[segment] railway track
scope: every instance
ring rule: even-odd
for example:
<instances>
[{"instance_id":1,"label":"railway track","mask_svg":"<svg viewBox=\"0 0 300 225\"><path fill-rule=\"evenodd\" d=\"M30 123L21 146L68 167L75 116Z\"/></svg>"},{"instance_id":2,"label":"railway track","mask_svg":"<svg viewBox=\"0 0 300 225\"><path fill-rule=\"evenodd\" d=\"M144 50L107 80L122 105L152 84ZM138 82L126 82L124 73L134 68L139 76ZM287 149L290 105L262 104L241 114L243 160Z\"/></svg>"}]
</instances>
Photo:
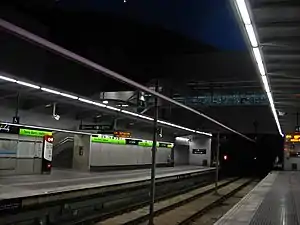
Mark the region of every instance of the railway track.
<instances>
[{"instance_id":1,"label":"railway track","mask_svg":"<svg viewBox=\"0 0 300 225\"><path fill-rule=\"evenodd\" d=\"M228 199L239 191L253 182L253 179L238 179L225 180L221 181L219 186L218 193L215 193L214 184L208 185L188 192L183 194L159 201L155 203L155 224L163 225L164 224L168 225L177 224L183 225L184 224L193 224L199 218ZM149 206L147 206L140 208L96 223L98 225L137 224L147 224Z\"/></svg>"}]
</instances>

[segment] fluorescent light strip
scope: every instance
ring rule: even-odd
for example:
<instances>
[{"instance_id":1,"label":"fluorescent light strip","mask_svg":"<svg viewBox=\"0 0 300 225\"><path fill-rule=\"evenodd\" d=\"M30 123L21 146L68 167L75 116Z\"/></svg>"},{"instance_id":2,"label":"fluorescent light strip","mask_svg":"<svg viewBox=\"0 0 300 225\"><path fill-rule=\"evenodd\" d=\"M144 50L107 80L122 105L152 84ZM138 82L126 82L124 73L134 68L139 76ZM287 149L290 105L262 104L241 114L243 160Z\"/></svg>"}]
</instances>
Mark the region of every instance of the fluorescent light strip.
<instances>
[{"instance_id":1,"label":"fluorescent light strip","mask_svg":"<svg viewBox=\"0 0 300 225\"><path fill-rule=\"evenodd\" d=\"M246 25L245 26L246 30L248 34L249 39L251 43L252 47L258 47L258 43L256 37L252 24L248 24Z\"/></svg>"},{"instance_id":2,"label":"fluorescent light strip","mask_svg":"<svg viewBox=\"0 0 300 225\"><path fill-rule=\"evenodd\" d=\"M60 92L58 91L46 88L43 88L42 86L41 90L49 93L60 95Z\"/></svg>"},{"instance_id":3,"label":"fluorescent light strip","mask_svg":"<svg viewBox=\"0 0 300 225\"><path fill-rule=\"evenodd\" d=\"M60 94L61 96L76 100L78 100L79 97L65 93L60 92Z\"/></svg>"},{"instance_id":4,"label":"fluorescent light strip","mask_svg":"<svg viewBox=\"0 0 300 225\"><path fill-rule=\"evenodd\" d=\"M18 81L16 80L8 77L2 76L0 76L0 79L11 82L15 82L14 83Z\"/></svg>"},{"instance_id":5,"label":"fluorescent light strip","mask_svg":"<svg viewBox=\"0 0 300 225\"><path fill-rule=\"evenodd\" d=\"M107 105L106 108L116 111L122 111L118 108L117 108L110 106Z\"/></svg>"},{"instance_id":6,"label":"fluorescent light strip","mask_svg":"<svg viewBox=\"0 0 300 225\"><path fill-rule=\"evenodd\" d=\"M245 25L250 24L251 24L251 20L249 15L245 1L246 0L236 0L237 5L243 21Z\"/></svg>"},{"instance_id":7,"label":"fluorescent light strip","mask_svg":"<svg viewBox=\"0 0 300 225\"><path fill-rule=\"evenodd\" d=\"M209 136L212 137L212 135L213 134L204 132L198 131L196 131L196 133Z\"/></svg>"},{"instance_id":8,"label":"fluorescent light strip","mask_svg":"<svg viewBox=\"0 0 300 225\"><path fill-rule=\"evenodd\" d=\"M153 118L139 114L129 111L125 110L121 110L122 113L123 111L123 113L131 115L137 117L152 121L155 120Z\"/></svg>"},{"instance_id":9,"label":"fluorescent light strip","mask_svg":"<svg viewBox=\"0 0 300 225\"><path fill-rule=\"evenodd\" d=\"M180 129L186 130L191 132L204 135L212 137L211 136L213 135L210 133L203 132L195 130L194 130L184 127L174 124L164 121L160 120L158 120L158 123L166 125Z\"/></svg>"},{"instance_id":10,"label":"fluorescent light strip","mask_svg":"<svg viewBox=\"0 0 300 225\"><path fill-rule=\"evenodd\" d=\"M257 62L259 71L262 76L266 75L265 69L263 63L260 51L258 47L257 48L253 48L253 51L256 61Z\"/></svg>"},{"instance_id":11,"label":"fluorescent light strip","mask_svg":"<svg viewBox=\"0 0 300 225\"><path fill-rule=\"evenodd\" d=\"M89 104L94 105L116 111L120 111L126 114L127 114L144 119L151 121L155 120L154 119L150 117L132 112L126 110L122 110L114 107L103 104L90 100L82 98L77 97L77 96L61 92L51 89L43 87L29 83L21 81L18 81L14 79L8 77L2 76L0 76L0 79L11 82L17 83L24 86L30 87L36 89L41 89L41 90L49 93L58 95L83 102ZM192 129L181 126L167 122L159 120L158 119L158 123L159 123L173 127L191 132L205 135L212 136L211 134L194 130ZM55 130L51 128L46 128L27 125L23 125L25 126L38 129L50 129ZM74 133L73 131L69 131L65 130L55 129L57 131L65 132ZM82 135L82 132L78 132L76 133L81 133Z\"/></svg>"},{"instance_id":12,"label":"fluorescent light strip","mask_svg":"<svg viewBox=\"0 0 300 225\"><path fill-rule=\"evenodd\" d=\"M258 44L258 43L254 30L252 23L251 25L251 20L249 14L246 4L245 0L236 0L237 5L238 9L243 21L249 39L251 43L254 56L264 85L264 88L267 94L270 105L279 133L283 136L277 113L275 107L274 101L272 97L270 86L268 82L268 80L266 76L266 72Z\"/></svg>"},{"instance_id":13,"label":"fluorescent light strip","mask_svg":"<svg viewBox=\"0 0 300 225\"><path fill-rule=\"evenodd\" d=\"M176 137L175 140L179 141L183 141L187 142L191 139L187 138L181 137Z\"/></svg>"},{"instance_id":14,"label":"fluorescent light strip","mask_svg":"<svg viewBox=\"0 0 300 225\"><path fill-rule=\"evenodd\" d=\"M106 105L93 101L86 99L82 98L78 98L79 101L90 104L95 105L100 107L104 107L105 109Z\"/></svg>"},{"instance_id":15,"label":"fluorescent light strip","mask_svg":"<svg viewBox=\"0 0 300 225\"><path fill-rule=\"evenodd\" d=\"M152 121L154 121L154 119L150 117L139 114L138 116L141 118Z\"/></svg>"},{"instance_id":16,"label":"fluorescent light strip","mask_svg":"<svg viewBox=\"0 0 300 225\"><path fill-rule=\"evenodd\" d=\"M261 76L264 86L264 88L267 93L271 92L270 89L270 87L268 81L267 76L263 75L265 76Z\"/></svg>"},{"instance_id":17,"label":"fluorescent light strip","mask_svg":"<svg viewBox=\"0 0 300 225\"><path fill-rule=\"evenodd\" d=\"M123 113L131 115L137 117L139 116L139 114L125 110L121 110L122 113L123 111Z\"/></svg>"},{"instance_id":18,"label":"fluorescent light strip","mask_svg":"<svg viewBox=\"0 0 300 225\"><path fill-rule=\"evenodd\" d=\"M36 89L40 89L41 87L40 86L25 82L21 81L16 81L16 83L17 83L24 86L29 87Z\"/></svg>"}]
</instances>

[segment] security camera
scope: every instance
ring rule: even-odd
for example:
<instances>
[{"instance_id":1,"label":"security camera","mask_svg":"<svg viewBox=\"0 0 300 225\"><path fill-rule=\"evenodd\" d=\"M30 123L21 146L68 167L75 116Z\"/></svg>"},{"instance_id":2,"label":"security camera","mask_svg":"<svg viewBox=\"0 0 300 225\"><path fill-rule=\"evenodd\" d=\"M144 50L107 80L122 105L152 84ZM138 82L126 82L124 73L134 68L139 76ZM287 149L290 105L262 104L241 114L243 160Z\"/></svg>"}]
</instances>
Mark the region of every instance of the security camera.
<instances>
[{"instance_id":1,"label":"security camera","mask_svg":"<svg viewBox=\"0 0 300 225\"><path fill-rule=\"evenodd\" d=\"M56 114L55 115L54 113L53 118L58 121L59 119L60 121L60 115Z\"/></svg>"},{"instance_id":2,"label":"security camera","mask_svg":"<svg viewBox=\"0 0 300 225\"><path fill-rule=\"evenodd\" d=\"M55 120L59 121L57 120L60 120L60 115L56 114L56 103L54 103L53 106L52 116Z\"/></svg>"}]
</instances>

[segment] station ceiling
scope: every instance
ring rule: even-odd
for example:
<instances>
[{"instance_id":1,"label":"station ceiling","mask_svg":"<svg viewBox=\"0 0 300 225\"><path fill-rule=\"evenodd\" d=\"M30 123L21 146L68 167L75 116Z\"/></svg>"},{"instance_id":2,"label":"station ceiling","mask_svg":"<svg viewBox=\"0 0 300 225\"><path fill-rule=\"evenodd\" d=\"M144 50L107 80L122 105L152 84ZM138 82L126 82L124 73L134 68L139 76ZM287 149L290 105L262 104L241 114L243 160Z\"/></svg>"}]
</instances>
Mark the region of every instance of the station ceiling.
<instances>
[{"instance_id":1,"label":"station ceiling","mask_svg":"<svg viewBox=\"0 0 300 225\"><path fill-rule=\"evenodd\" d=\"M299 111L300 89L299 91L300 79L299 75L300 73L300 1L296 0L250 0L249 4L251 8L253 18L260 44L267 72L276 109L279 111L279 120L282 128L285 133L294 132L297 121L297 114Z\"/></svg>"},{"instance_id":2,"label":"station ceiling","mask_svg":"<svg viewBox=\"0 0 300 225\"><path fill-rule=\"evenodd\" d=\"M37 1L30 1L29 7L20 1L16 5L6 4L2 9L1 13L4 18L98 63L136 81L146 85L151 85L153 80L158 79L167 89L166 95L172 95L169 93L178 93L183 96L200 95L204 93L219 93L223 94L242 93L263 93L260 81L250 55L247 49L224 50L213 44L193 39L177 32L154 25L141 23L123 16L107 13L92 12L79 14L55 8L55 1L48 1L45 5ZM112 80L80 65L63 58L1 31L1 58L0 62L1 70L19 77L23 77L28 80L82 95L90 97L104 91L132 90L132 88ZM198 109L225 124L244 133L277 133L276 126L268 106L264 105L247 106L241 105L237 106L216 107L210 106L197 106ZM173 108L171 114L165 113L168 120L175 121L184 117L184 125L200 128L206 131L216 131L218 128L202 118L198 118L182 110Z\"/></svg>"}]
</instances>

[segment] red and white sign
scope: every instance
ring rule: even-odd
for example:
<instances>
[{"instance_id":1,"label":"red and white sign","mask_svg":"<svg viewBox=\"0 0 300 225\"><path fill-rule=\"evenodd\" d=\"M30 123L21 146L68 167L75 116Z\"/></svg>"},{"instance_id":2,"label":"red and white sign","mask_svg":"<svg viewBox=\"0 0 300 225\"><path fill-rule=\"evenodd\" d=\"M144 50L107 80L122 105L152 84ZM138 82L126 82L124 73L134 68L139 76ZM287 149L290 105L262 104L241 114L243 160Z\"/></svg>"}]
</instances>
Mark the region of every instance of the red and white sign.
<instances>
[{"instance_id":1,"label":"red and white sign","mask_svg":"<svg viewBox=\"0 0 300 225\"><path fill-rule=\"evenodd\" d=\"M47 161L52 161L52 157L53 145L53 136L49 136L48 135L44 136L44 146L43 144L44 150L43 148L44 156L43 154L44 159L49 160Z\"/></svg>"}]
</instances>

